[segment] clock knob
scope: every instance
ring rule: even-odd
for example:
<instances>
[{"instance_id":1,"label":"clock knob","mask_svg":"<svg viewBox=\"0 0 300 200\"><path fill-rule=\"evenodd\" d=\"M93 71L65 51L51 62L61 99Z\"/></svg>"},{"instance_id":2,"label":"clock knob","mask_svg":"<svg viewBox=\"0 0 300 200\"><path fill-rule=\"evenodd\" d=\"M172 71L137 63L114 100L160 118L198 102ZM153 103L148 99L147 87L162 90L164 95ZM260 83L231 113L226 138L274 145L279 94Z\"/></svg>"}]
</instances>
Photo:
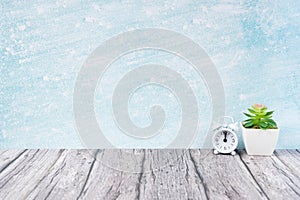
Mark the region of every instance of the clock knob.
<instances>
[{"instance_id":1,"label":"clock knob","mask_svg":"<svg viewBox=\"0 0 300 200\"><path fill-rule=\"evenodd\" d=\"M239 130L238 129L238 127L237 123L231 123L233 124L229 124L229 128L235 131Z\"/></svg>"}]
</instances>

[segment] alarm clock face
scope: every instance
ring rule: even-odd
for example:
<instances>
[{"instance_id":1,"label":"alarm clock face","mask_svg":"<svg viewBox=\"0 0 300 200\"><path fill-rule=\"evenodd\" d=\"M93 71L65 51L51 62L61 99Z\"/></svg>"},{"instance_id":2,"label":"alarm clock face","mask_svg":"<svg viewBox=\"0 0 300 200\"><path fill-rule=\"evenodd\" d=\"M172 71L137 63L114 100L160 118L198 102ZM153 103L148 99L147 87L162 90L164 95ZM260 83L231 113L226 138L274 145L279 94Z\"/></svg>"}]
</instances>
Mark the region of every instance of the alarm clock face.
<instances>
[{"instance_id":1,"label":"alarm clock face","mask_svg":"<svg viewBox=\"0 0 300 200\"><path fill-rule=\"evenodd\" d=\"M221 153L230 153L236 149L238 144L238 140L236 134L231 130L223 128L215 133L213 139L213 145L216 150Z\"/></svg>"}]
</instances>

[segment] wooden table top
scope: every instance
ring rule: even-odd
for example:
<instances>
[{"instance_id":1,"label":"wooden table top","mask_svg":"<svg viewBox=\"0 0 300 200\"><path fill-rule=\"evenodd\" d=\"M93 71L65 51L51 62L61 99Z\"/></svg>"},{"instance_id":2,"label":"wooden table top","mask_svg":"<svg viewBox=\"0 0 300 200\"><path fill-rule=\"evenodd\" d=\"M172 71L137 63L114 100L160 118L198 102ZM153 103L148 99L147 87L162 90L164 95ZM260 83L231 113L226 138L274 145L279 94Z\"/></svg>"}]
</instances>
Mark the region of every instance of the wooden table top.
<instances>
[{"instance_id":1,"label":"wooden table top","mask_svg":"<svg viewBox=\"0 0 300 200\"><path fill-rule=\"evenodd\" d=\"M300 199L300 150L277 150L271 157L249 156L243 150L239 150L237 156L225 155L214 155L211 150L171 150L165 149L157 150L42 150L0 150L0 199L134 199L244 199Z\"/></svg>"}]
</instances>

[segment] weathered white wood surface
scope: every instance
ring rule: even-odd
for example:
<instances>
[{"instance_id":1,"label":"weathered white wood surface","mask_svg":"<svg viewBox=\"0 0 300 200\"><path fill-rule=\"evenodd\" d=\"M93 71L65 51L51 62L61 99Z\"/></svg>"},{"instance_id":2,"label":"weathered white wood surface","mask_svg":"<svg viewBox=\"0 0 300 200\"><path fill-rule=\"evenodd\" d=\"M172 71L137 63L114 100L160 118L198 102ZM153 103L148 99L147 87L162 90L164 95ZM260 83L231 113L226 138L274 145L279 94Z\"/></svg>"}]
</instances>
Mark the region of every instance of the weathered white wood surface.
<instances>
[{"instance_id":1,"label":"weathered white wood surface","mask_svg":"<svg viewBox=\"0 0 300 200\"><path fill-rule=\"evenodd\" d=\"M300 152L296 150L277 150L272 157L259 157L249 156L243 151L239 151L237 156L223 155L213 155L211 151L205 150L162 150L0 150L0 199L252 199L300 199Z\"/></svg>"}]
</instances>

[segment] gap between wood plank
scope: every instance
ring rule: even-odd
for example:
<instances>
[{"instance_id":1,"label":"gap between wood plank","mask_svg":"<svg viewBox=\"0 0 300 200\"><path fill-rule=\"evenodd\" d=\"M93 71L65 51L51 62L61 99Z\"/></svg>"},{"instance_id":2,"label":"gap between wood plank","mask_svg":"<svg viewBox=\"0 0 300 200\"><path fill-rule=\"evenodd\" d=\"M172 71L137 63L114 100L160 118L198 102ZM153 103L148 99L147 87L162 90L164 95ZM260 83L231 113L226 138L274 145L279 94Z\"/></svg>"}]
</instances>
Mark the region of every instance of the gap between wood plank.
<instances>
[{"instance_id":1,"label":"gap between wood plank","mask_svg":"<svg viewBox=\"0 0 300 200\"><path fill-rule=\"evenodd\" d=\"M144 153L142 161L141 170L140 175L139 173L138 181L136 186L137 188L137 195L136 199L140 200L138 199L140 199L140 192L141 194L140 189L142 183L141 182L141 181L144 174L144 168L146 157L146 151L147 150L143 149L143 153Z\"/></svg>"},{"instance_id":2,"label":"gap between wood plank","mask_svg":"<svg viewBox=\"0 0 300 200\"><path fill-rule=\"evenodd\" d=\"M13 163L22 155L28 150L26 149L19 154L12 160L7 164L0 170L0 174L8 167Z\"/></svg>"},{"instance_id":3,"label":"gap between wood plank","mask_svg":"<svg viewBox=\"0 0 300 200\"><path fill-rule=\"evenodd\" d=\"M279 161L285 166L289 169L290 169L290 170L292 174L294 170L283 160L282 161L282 157L281 159L279 155L275 150L274 154ZM287 150L286 152L288 152Z\"/></svg>"},{"instance_id":4,"label":"gap between wood plank","mask_svg":"<svg viewBox=\"0 0 300 200\"><path fill-rule=\"evenodd\" d=\"M194 167L194 169L197 175L201 181L201 182L203 186L204 192L207 199L209 199L209 197L207 193L207 187L205 183L204 184L204 180L196 165L195 161L191 153L191 149L189 149L189 154Z\"/></svg>"},{"instance_id":5,"label":"gap between wood plank","mask_svg":"<svg viewBox=\"0 0 300 200\"><path fill-rule=\"evenodd\" d=\"M41 180L39 180L39 181L35 186L25 197L26 200L27 198L39 185L49 174L45 174ZM62 148L59 152L59 154L57 158L51 165L49 169L50 170L57 162L61 157L63 153L65 150L63 149ZM50 191L47 196L49 196L51 192ZM51 191L54 189L52 187Z\"/></svg>"},{"instance_id":6,"label":"gap between wood plank","mask_svg":"<svg viewBox=\"0 0 300 200\"><path fill-rule=\"evenodd\" d=\"M254 175L251 171L250 169L242 158L241 153L240 155L240 151L237 151L237 154L244 165L254 181L260 189L261 191L268 200L270 200L270 199L263 189L254 176Z\"/></svg>"},{"instance_id":7,"label":"gap between wood plank","mask_svg":"<svg viewBox=\"0 0 300 200\"><path fill-rule=\"evenodd\" d=\"M86 187L86 185L89 179L91 173L93 169L94 165L97 160L97 156L99 152L99 148L95 153L93 162L92 163L90 167L89 171L87 175L87 177L78 196L77 199L78 200L82 195L83 193L84 195L84 191Z\"/></svg>"}]
</instances>

